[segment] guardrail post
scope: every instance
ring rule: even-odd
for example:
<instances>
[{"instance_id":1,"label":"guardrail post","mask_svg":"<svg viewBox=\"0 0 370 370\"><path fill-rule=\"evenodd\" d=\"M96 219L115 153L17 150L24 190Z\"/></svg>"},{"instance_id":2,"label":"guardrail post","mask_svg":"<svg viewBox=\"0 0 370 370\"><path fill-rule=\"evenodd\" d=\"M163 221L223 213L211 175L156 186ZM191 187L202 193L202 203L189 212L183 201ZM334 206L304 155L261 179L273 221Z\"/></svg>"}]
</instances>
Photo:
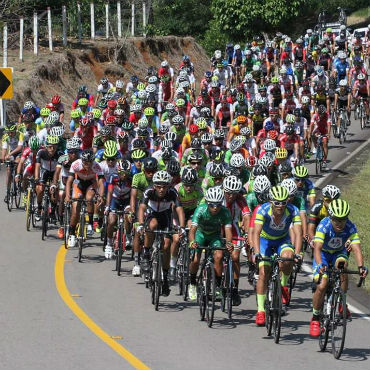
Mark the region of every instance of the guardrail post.
<instances>
[{"instance_id":1,"label":"guardrail post","mask_svg":"<svg viewBox=\"0 0 370 370\"><path fill-rule=\"evenodd\" d=\"M48 34L49 46L49 50L51 51L53 50L52 37L52 24L51 15L51 11L50 7L47 7L48 26Z\"/></svg>"},{"instance_id":2,"label":"guardrail post","mask_svg":"<svg viewBox=\"0 0 370 370\"><path fill-rule=\"evenodd\" d=\"M90 4L90 10L91 32L91 39L94 40L95 38L95 28L94 11L94 4L92 1Z\"/></svg>"},{"instance_id":3,"label":"guardrail post","mask_svg":"<svg viewBox=\"0 0 370 370\"><path fill-rule=\"evenodd\" d=\"M131 36L133 37L135 34L135 5L133 1L131 4Z\"/></svg>"},{"instance_id":4,"label":"guardrail post","mask_svg":"<svg viewBox=\"0 0 370 370\"><path fill-rule=\"evenodd\" d=\"M34 55L38 55L38 20L37 13L35 10L33 17L33 27L34 45Z\"/></svg>"},{"instance_id":5,"label":"guardrail post","mask_svg":"<svg viewBox=\"0 0 370 370\"><path fill-rule=\"evenodd\" d=\"M19 49L19 58L22 62L23 60L23 47L24 29L24 19L22 16L20 19L20 32Z\"/></svg>"},{"instance_id":6,"label":"guardrail post","mask_svg":"<svg viewBox=\"0 0 370 370\"><path fill-rule=\"evenodd\" d=\"M146 29L145 31L146 25L146 3L144 0L142 4L143 18L143 36L146 37Z\"/></svg>"},{"instance_id":7,"label":"guardrail post","mask_svg":"<svg viewBox=\"0 0 370 370\"><path fill-rule=\"evenodd\" d=\"M64 4L62 7L62 14L63 32L63 46L66 47L67 45L67 12L66 7Z\"/></svg>"},{"instance_id":8,"label":"guardrail post","mask_svg":"<svg viewBox=\"0 0 370 370\"><path fill-rule=\"evenodd\" d=\"M118 38L121 38L122 36L121 16L121 5L120 1L117 1L117 32Z\"/></svg>"},{"instance_id":9,"label":"guardrail post","mask_svg":"<svg viewBox=\"0 0 370 370\"><path fill-rule=\"evenodd\" d=\"M107 3L109 2L105 3L105 7L106 23L106 39L109 39L109 3Z\"/></svg>"},{"instance_id":10,"label":"guardrail post","mask_svg":"<svg viewBox=\"0 0 370 370\"><path fill-rule=\"evenodd\" d=\"M3 27L3 67L7 67L8 63L7 64L8 54L8 47L7 43L8 35L8 30L6 22Z\"/></svg>"},{"instance_id":11,"label":"guardrail post","mask_svg":"<svg viewBox=\"0 0 370 370\"><path fill-rule=\"evenodd\" d=\"M81 7L80 3L77 3L77 13L78 29L78 40L81 45L82 39L82 33L81 16Z\"/></svg>"}]
</instances>

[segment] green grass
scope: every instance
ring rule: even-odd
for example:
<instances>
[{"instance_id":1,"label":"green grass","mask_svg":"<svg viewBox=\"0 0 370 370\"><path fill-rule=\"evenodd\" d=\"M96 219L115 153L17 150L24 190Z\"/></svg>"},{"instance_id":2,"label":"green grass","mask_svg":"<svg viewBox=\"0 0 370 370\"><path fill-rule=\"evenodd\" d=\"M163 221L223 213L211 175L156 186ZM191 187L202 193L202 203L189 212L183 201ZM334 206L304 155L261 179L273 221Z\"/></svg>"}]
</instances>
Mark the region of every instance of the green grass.
<instances>
[{"instance_id":1,"label":"green grass","mask_svg":"<svg viewBox=\"0 0 370 370\"><path fill-rule=\"evenodd\" d=\"M349 17L362 17L367 18L369 15L369 7L363 7L365 8L361 8L350 14Z\"/></svg>"},{"instance_id":2,"label":"green grass","mask_svg":"<svg viewBox=\"0 0 370 370\"><path fill-rule=\"evenodd\" d=\"M349 202L351 209L350 218L352 222L356 224L359 233L364 259L364 265L369 267L370 247L370 208L369 210L370 202L370 159L364 165L353 179L352 183L343 189L341 197ZM353 255L350 256L350 269L357 269L357 265L354 259ZM369 292L369 281L368 277L365 281L365 289Z\"/></svg>"}]
</instances>

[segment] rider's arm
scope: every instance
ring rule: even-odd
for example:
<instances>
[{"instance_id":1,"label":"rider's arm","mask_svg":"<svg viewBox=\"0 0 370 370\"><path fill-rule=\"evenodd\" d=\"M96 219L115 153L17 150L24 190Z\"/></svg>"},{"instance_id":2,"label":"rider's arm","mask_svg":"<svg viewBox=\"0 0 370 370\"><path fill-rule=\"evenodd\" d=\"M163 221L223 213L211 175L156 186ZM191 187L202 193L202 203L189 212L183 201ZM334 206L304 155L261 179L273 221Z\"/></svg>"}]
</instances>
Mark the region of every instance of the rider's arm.
<instances>
[{"instance_id":1,"label":"rider's arm","mask_svg":"<svg viewBox=\"0 0 370 370\"><path fill-rule=\"evenodd\" d=\"M315 234L314 245L314 257L315 261L319 266L322 262L321 253L323 245L323 241L319 241L316 239L316 235Z\"/></svg>"},{"instance_id":2,"label":"rider's arm","mask_svg":"<svg viewBox=\"0 0 370 370\"><path fill-rule=\"evenodd\" d=\"M39 180L40 174L41 164L37 162L35 164L35 181Z\"/></svg>"},{"instance_id":3,"label":"rider's arm","mask_svg":"<svg viewBox=\"0 0 370 370\"><path fill-rule=\"evenodd\" d=\"M98 176L98 181L99 193L100 197L103 197L104 195L104 176Z\"/></svg>"},{"instance_id":4,"label":"rider's arm","mask_svg":"<svg viewBox=\"0 0 370 370\"><path fill-rule=\"evenodd\" d=\"M143 203L142 202L139 206L138 215L138 220L139 224L144 224L144 215L147 208L147 206Z\"/></svg>"},{"instance_id":5,"label":"rider's arm","mask_svg":"<svg viewBox=\"0 0 370 370\"><path fill-rule=\"evenodd\" d=\"M185 226L185 216L184 211L182 206L178 206L177 205L176 210L179 220L179 226L184 228Z\"/></svg>"},{"instance_id":6,"label":"rider's arm","mask_svg":"<svg viewBox=\"0 0 370 370\"><path fill-rule=\"evenodd\" d=\"M251 245L254 249L254 253L257 254L261 253L260 252L260 234L262 230L263 224L264 223L257 223L255 220L255 223L252 235L252 245Z\"/></svg>"},{"instance_id":7,"label":"rider's arm","mask_svg":"<svg viewBox=\"0 0 370 370\"><path fill-rule=\"evenodd\" d=\"M300 253L302 249L302 242L303 236L302 231L302 227L301 223L297 223L293 225L293 229L295 236L294 242L295 252L296 254L300 254Z\"/></svg>"},{"instance_id":8,"label":"rider's arm","mask_svg":"<svg viewBox=\"0 0 370 370\"><path fill-rule=\"evenodd\" d=\"M68 176L65 188L65 192L66 194L65 199L67 203L71 198L71 189L74 177L75 176L72 175Z\"/></svg>"},{"instance_id":9,"label":"rider's arm","mask_svg":"<svg viewBox=\"0 0 370 370\"><path fill-rule=\"evenodd\" d=\"M109 208L111 203L113 191L113 187L114 188L112 184L109 184L108 186L106 202L106 207L108 207Z\"/></svg>"},{"instance_id":10,"label":"rider's arm","mask_svg":"<svg viewBox=\"0 0 370 370\"><path fill-rule=\"evenodd\" d=\"M132 188L131 191L130 200L130 204L131 212L134 214L136 214L136 202L138 191L136 188Z\"/></svg>"},{"instance_id":11,"label":"rider's arm","mask_svg":"<svg viewBox=\"0 0 370 370\"><path fill-rule=\"evenodd\" d=\"M25 161L25 158L21 157L21 159L18 164L16 172L17 175L20 175L22 171L23 165Z\"/></svg>"},{"instance_id":12,"label":"rider's arm","mask_svg":"<svg viewBox=\"0 0 370 370\"><path fill-rule=\"evenodd\" d=\"M57 165L54 174L52 182L52 186L53 185L57 186L59 179L62 167L63 166Z\"/></svg>"}]
</instances>

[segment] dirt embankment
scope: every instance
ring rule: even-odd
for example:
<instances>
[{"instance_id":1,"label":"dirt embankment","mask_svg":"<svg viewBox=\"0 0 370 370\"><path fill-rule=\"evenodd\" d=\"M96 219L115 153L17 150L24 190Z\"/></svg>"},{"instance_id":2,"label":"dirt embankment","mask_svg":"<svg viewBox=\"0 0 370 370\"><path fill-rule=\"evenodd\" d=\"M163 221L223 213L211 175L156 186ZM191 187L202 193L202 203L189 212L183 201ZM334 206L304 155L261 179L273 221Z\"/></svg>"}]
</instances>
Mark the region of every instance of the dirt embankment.
<instances>
[{"instance_id":1,"label":"dirt embankment","mask_svg":"<svg viewBox=\"0 0 370 370\"><path fill-rule=\"evenodd\" d=\"M8 102L7 109L9 119L15 119L19 113L24 101L30 99L36 102L39 106L43 106L50 101L52 95L57 94L61 95L67 113L69 113L72 101L75 97L78 86L83 84L87 86L90 93L95 94L98 82L103 75L107 76L113 82L120 77L126 84L131 75L135 74L144 79L148 67L152 65L159 68L161 60L167 59L176 72L184 54L189 55L195 66L195 73L197 80L201 79L203 72L209 68L209 59L203 49L190 37L181 38L172 36L167 37L145 38L129 38L120 44L101 41L80 45L76 43L71 43L69 48L65 49L57 46L52 53L46 47L42 47L38 57L34 57L31 50L26 50L24 62L19 61L14 50L8 62L9 66L14 68L14 99Z\"/></svg>"}]
</instances>

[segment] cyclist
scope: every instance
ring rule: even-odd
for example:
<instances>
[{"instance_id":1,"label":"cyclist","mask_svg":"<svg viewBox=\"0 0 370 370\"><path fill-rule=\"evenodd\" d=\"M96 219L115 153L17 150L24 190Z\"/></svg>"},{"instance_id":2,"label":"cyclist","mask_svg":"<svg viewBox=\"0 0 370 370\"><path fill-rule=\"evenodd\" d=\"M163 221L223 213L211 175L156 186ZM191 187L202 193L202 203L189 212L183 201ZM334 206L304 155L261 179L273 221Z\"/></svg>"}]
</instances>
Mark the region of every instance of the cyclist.
<instances>
[{"instance_id":1,"label":"cyclist","mask_svg":"<svg viewBox=\"0 0 370 370\"><path fill-rule=\"evenodd\" d=\"M348 118L347 123L348 121L348 126L350 125L351 107L351 91L347 84L347 80L340 80L339 83L339 88L335 89L334 108L335 113L336 111L337 120L336 125L337 123L337 134L339 131L341 118L340 117L339 110L342 109L346 110L346 113ZM334 136L336 136L335 134L334 132Z\"/></svg>"},{"instance_id":2,"label":"cyclist","mask_svg":"<svg viewBox=\"0 0 370 370\"><path fill-rule=\"evenodd\" d=\"M262 257L271 257L274 252L278 253L282 257L289 258L293 258L294 254L299 255L302 245L302 227L298 209L293 205L288 202L289 193L287 189L281 186L274 186L269 190L270 202L264 204L258 209L254 223L253 242L255 257L257 261ZM268 277L271 271L270 263L261 261L259 264L259 278L257 284L257 306L256 323L259 327L265 324L265 308L266 292L268 281ZM281 276L282 294L283 305L289 303L290 299L289 290L287 285L293 266L293 262L283 262L280 267L282 272ZM291 242L289 235L289 231L291 224L294 237L294 248Z\"/></svg>"},{"instance_id":3,"label":"cyclist","mask_svg":"<svg viewBox=\"0 0 370 370\"><path fill-rule=\"evenodd\" d=\"M308 170L305 166L299 165L292 169L292 174L295 181L297 185L298 190L297 191L297 196L303 197L306 203L306 209L312 208L315 203L316 197L315 187L312 181L308 177Z\"/></svg>"},{"instance_id":4,"label":"cyclist","mask_svg":"<svg viewBox=\"0 0 370 370\"><path fill-rule=\"evenodd\" d=\"M170 185L172 180L171 176L165 171L157 171L153 177L153 186L146 189L143 195L143 198L139 208L138 217L139 225L136 230L140 234L144 233L144 224L147 228L144 237L144 249L142 262L141 266L145 273L149 271L150 246L153 245L154 235L151 231L157 230L172 229L173 223L172 207L175 209L178 217L180 230L180 236L185 234L185 222L184 211L180 202L177 191ZM168 273L170 265L170 239L165 235L163 250L163 281L162 294L167 297L170 292L168 281Z\"/></svg>"},{"instance_id":5,"label":"cyclist","mask_svg":"<svg viewBox=\"0 0 370 370\"><path fill-rule=\"evenodd\" d=\"M99 164L94 161L94 155L91 149L87 149L82 152L80 158L73 162L70 168L68 178L66 184L66 192L65 201L68 203L77 198L80 199L84 199L88 202L87 207L88 218L87 231L92 234L93 228L93 218L94 206L92 202L96 194L100 203L97 204L101 205L104 192L104 178L102 170ZM76 228L79 219L80 205L75 201L72 206L72 211L69 228L68 248L73 248L76 244L76 238L75 234Z\"/></svg>"},{"instance_id":6,"label":"cyclist","mask_svg":"<svg viewBox=\"0 0 370 370\"><path fill-rule=\"evenodd\" d=\"M359 103L360 98L363 98L365 107L366 117L367 121L369 121L369 107L370 89L370 85L369 81L362 72L357 77L357 79L354 84L353 87L353 96L355 103L355 108L356 110Z\"/></svg>"},{"instance_id":7,"label":"cyclist","mask_svg":"<svg viewBox=\"0 0 370 370\"><path fill-rule=\"evenodd\" d=\"M230 212L227 208L223 206L224 196L222 189L219 187L213 187L208 189L204 198L206 203L201 203L196 209L192 218L191 228L189 232L189 247L196 250L193 261L190 264L190 274L189 299L193 301L197 299L196 277L200 262L202 247L218 248L222 248L221 231L223 225L226 239L226 246L231 253L233 249L232 238L232 220ZM222 275L222 262L223 254L221 250L216 250L213 255L216 277L216 298L220 299L222 294L220 286Z\"/></svg>"},{"instance_id":8,"label":"cyclist","mask_svg":"<svg viewBox=\"0 0 370 370\"><path fill-rule=\"evenodd\" d=\"M321 334L320 321L320 316L325 294L328 284L328 280L326 272L330 265L337 267L340 261L345 261L345 266L347 266L348 260L348 253L345 244L349 240L351 250L354 254L355 259L361 276L364 277L368 274L368 270L363 263L363 258L360 241L356 226L348 218L350 211L349 205L345 200L339 199L334 199L330 204L328 209L329 217L325 217L319 224L316 231L314 239L314 258L313 262L314 280L317 283L316 290L313 296L313 315L310 324L310 336L317 337ZM345 273L342 277L342 288L346 293L348 286L348 277ZM350 315L348 308L347 309L347 315Z\"/></svg>"}]
</instances>

